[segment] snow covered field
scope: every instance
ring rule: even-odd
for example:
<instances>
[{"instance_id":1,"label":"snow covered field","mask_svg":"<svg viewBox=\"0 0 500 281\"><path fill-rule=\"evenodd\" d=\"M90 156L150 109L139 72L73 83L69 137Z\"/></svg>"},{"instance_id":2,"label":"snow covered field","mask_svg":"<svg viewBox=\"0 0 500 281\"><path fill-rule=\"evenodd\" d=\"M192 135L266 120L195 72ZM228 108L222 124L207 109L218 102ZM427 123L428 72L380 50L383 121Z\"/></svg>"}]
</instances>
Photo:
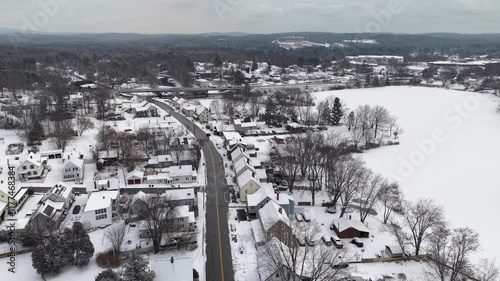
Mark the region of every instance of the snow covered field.
<instances>
[{"instance_id":1,"label":"snow covered field","mask_svg":"<svg viewBox=\"0 0 500 281\"><path fill-rule=\"evenodd\" d=\"M421 197L433 198L445 208L447 218L453 227L471 227L480 234L482 250L477 256L484 257L496 257L500 251L495 232L490 230L496 229L496 216L500 211L500 188L500 180L497 175L500 150L500 114L496 111L500 98L490 95L433 88L411 87L384 87L386 88L363 89L315 93L318 102L332 95L338 96L351 109L364 104L385 106L392 114L397 116L404 129L404 134L399 137L400 146L384 147L367 152L362 155L368 166L376 172L399 180L407 200L415 200Z\"/></svg>"}]
</instances>

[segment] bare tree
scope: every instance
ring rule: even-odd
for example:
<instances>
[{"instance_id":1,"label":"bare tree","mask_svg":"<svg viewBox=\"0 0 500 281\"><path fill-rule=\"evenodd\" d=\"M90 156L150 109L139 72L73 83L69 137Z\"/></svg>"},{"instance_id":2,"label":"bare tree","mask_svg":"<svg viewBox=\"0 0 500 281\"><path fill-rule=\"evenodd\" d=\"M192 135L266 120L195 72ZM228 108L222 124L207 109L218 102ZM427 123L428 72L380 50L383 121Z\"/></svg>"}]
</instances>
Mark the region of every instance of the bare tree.
<instances>
[{"instance_id":1,"label":"bare tree","mask_svg":"<svg viewBox=\"0 0 500 281\"><path fill-rule=\"evenodd\" d=\"M422 198L415 203L407 202L403 205L403 213L404 225L408 228L415 247L415 254L418 255L423 243L427 241L432 230L445 225L443 206L437 205L432 199Z\"/></svg>"},{"instance_id":2,"label":"bare tree","mask_svg":"<svg viewBox=\"0 0 500 281\"><path fill-rule=\"evenodd\" d=\"M220 100L219 99L216 99L212 100L209 106L210 111L217 116L220 116L223 112L223 108Z\"/></svg>"},{"instance_id":3,"label":"bare tree","mask_svg":"<svg viewBox=\"0 0 500 281\"><path fill-rule=\"evenodd\" d=\"M177 165L181 166L181 161L184 154L186 150L186 148L183 144L177 143L171 146L171 151L173 158L177 161Z\"/></svg>"},{"instance_id":4,"label":"bare tree","mask_svg":"<svg viewBox=\"0 0 500 281\"><path fill-rule=\"evenodd\" d=\"M369 175L369 179L368 183L361 186L359 193L359 207L360 221L364 223L367 217L370 213L375 205L378 203L381 198L381 192L388 183L386 179L385 179L380 175L375 175L371 172L368 171Z\"/></svg>"},{"instance_id":5,"label":"bare tree","mask_svg":"<svg viewBox=\"0 0 500 281\"><path fill-rule=\"evenodd\" d=\"M314 221L307 225L292 220L290 224L290 241L286 244L274 238L269 241L259 251L259 266L271 273L277 272L285 268L291 271L291 275L281 274L282 280L291 280L298 281L307 276L308 280L317 281L338 280L339 278L346 277L349 271L348 269L338 265L342 263L348 263L350 260L346 249L339 249L333 250L329 247L323 245L319 245L312 247L308 246L302 247L296 242L296 238L305 241L317 241L321 232L318 224Z\"/></svg>"},{"instance_id":6,"label":"bare tree","mask_svg":"<svg viewBox=\"0 0 500 281\"><path fill-rule=\"evenodd\" d=\"M81 137L82 136L84 132L95 127L93 122L88 118L84 117L79 117L76 119L77 131Z\"/></svg>"},{"instance_id":7,"label":"bare tree","mask_svg":"<svg viewBox=\"0 0 500 281\"><path fill-rule=\"evenodd\" d=\"M338 202L346 189L350 191L347 192L352 196L354 194L351 186L355 185L359 175L359 171L363 168L363 162L348 155L344 155L336 158L331 157L328 164L328 174L326 178L326 190L330 197L332 206L336 206L337 202ZM350 197L347 203L346 204L350 203Z\"/></svg>"},{"instance_id":8,"label":"bare tree","mask_svg":"<svg viewBox=\"0 0 500 281\"><path fill-rule=\"evenodd\" d=\"M500 280L500 272L495 259L491 260L487 259L481 259L477 265L476 265L474 270L475 272L475 276L481 281L496 281Z\"/></svg>"},{"instance_id":9,"label":"bare tree","mask_svg":"<svg viewBox=\"0 0 500 281\"><path fill-rule=\"evenodd\" d=\"M274 162L279 169L283 176L288 182L288 188L290 192L293 192L295 182L297 179L300 172L301 163L299 154L294 145L295 140L292 138L287 140L287 144L281 145L278 146L276 156Z\"/></svg>"},{"instance_id":10,"label":"bare tree","mask_svg":"<svg viewBox=\"0 0 500 281\"><path fill-rule=\"evenodd\" d=\"M117 141L119 142L120 150L120 158L123 163L127 168L130 171L134 169L136 164L141 157L141 152L135 144L136 140L135 135L130 134L123 132L117 134Z\"/></svg>"},{"instance_id":11,"label":"bare tree","mask_svg":"<svg viewBox=\"0 0 500 281\"><path fill-rule=\"evenodd\" d=\"M368 184L369 179L370 175L370 171L364 167L364 162L359 159L352 158L353 160L346 162L346 170L350 173L352 173L352 181L348 182L343 187L340 192L341 208L340 218L343 217L349 205L356 194Z\"/></svg>"},{"instance_id":12,"label":"bare tree","mask_svg":"<svg viewBox=\"0 0 500 281\"><path fill-rule=\"evenodd\" d=\"M439 227L430 235L429 242L429 252L433 255L429 265L433 271L428 272L432 276L438 278L442 281L448 280L453 281L461 280L465 277L469 277L473 269L469 259L471 255L475 253L479 248L479 236L476 232L469 228L457 228L450 231L444 227Z\"/></svg>"},{"instance_id":13,"label":"bare tree","mask_svg":"<svg viewBox=\"0 0 500 281\"><path fill-rule=\"evenodd\" d=\"M400 247L402 251L403 255L407 254L406 247L406 239L407 235L406 233L398 222L394 221L390 221L385 227L386 231L392 235L395 239Z\"/></svg>"},{"instance_id":14,"label":"bare tree","mask_svg":"<svg viewBox=\"0 0 500 281\"><path fill-rule=\"evenodd\" d=\"M75 132L73 129L73 124L71 119L64 120L52 122L51 130L49 134L51 140L55 145L58 149L62 149L64 153L65 148L75 137Z\"/></svg>"},{"instance_id":15,"label":"bare tree","mask_svg":"<svg viewBox=\"0 0 500 281\"><path fill-rule=\"evenodd\" d=\"M380 191L380 200L382 204L383 208L383 224L387 224L391 216L393 211L401 208L402 200L402 194L398 184L399 183L394 182L383 185Z\"/></svg>"},{"instance_id":16,"label":"bare tree","mask_svg":"<svg viewBox=\"0 0 500 281\"><path fill-rule=\"evenodd\" d=\"M385 130L388 125L389 125L390 121L390 116L389 112L385 107L379 106L374 106L371 110L371 114L370 114L372 126L374 133L374 138L377 139L377 135L380 130Z\"/></svg>"},{"instance_id":17,"label":"bare tree","mask_svg":"<svg viewBox=\"0 0 500 281\"><path fill-rule=\"evenodd\" d=\"M117 135L118 133L110 126L103 122L98 126L98 131L96 136L96 140L98 148L98 149L107 150L111 147L110 146L111 142L113 142L117 140Z\"/></svg>"},{"instance_id":18,"label":"bare tree","mask_svg":"<svg viewBox=\"0 0 500 281\"><path fill-rule=\"evenodd\" d=\"M142 201L134 206L135 207L134 212L145 220L146 225L149 237L152 239L154 251L155 253L159 252L162 238L168 232L173 229L172 228L169 223L176 214L176 207L170 203L172 199L170 194L165 196L155 195L147 195L144 202Z\"/></svg>"},{"instance_id":19,"label":"bare tree","mask_svg":"<svg viewBox=\"0 0 500 281\"><path fill-rule=\"evenodd\" d=\"M119 255L121 252L122 245L125 235L125 223L121 222L117 224L114 224L106 229L104 236L105 239L111 246L115 255Z\"/></svg>"}]
</instances>

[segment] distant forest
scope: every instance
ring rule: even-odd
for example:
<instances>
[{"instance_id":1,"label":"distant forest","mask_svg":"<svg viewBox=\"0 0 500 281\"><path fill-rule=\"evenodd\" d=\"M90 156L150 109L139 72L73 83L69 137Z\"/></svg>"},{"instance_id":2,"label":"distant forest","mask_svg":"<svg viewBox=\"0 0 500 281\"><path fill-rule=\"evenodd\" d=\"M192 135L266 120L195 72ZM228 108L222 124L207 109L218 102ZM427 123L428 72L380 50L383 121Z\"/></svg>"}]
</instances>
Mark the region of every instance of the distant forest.
<instances>
[{"instance_id":1,"label":"distant forest","mask_svg":"<svg viewBox=\"0 0 500 281\"><path fill-rule=\"evenodd\" d=\"M92 75L97 72L105 74L99 79L119 81L138 76L146 82L155 83L158 71L166 70L184 84L189 84L188 72L193 71L193 61L213 62L215 57L220 57L222 61L239 62L250 61L265 62L282 67L293 65L328 65L333 61L341 61L345 56L362 54L379 55L403 55L406 62L444 60L448 54L463 57L485 55L489 58L500 58L500 34L469 35L444 33L438 34L409 35L401 34L357 34L311 33L253 34L152 35L132 34L67 34L69 35L8 33L0 35L0 87L22 87L33 83L53 80L57 74L44 72L37 68L37 63L45 67L68 68L78 69L80 73ZM293 36L317 43L329 43L332 47L310 47L291 50L280 47L272 41ZM344 43L344 40L360 40L369 39L376 40L379 44L366 44ZM343 47L333 44L342 43Z\"/></svg>"}]
</instances>

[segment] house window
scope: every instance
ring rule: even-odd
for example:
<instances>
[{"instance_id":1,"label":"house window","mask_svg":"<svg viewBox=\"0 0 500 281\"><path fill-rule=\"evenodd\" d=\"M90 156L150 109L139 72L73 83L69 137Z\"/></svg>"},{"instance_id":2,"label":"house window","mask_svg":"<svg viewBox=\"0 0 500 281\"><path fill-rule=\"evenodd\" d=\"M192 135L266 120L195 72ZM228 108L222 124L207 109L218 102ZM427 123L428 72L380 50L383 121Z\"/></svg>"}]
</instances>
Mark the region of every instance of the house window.
<instances>
[{"instance_id":1,"label":"house window","mask_svg":"<svg viewBox=\"0 0 500 281\"><path fill-rule=\"evenodd\" d=\"M99 210L95 210L95 214L97 215L101 214L105 214L106 213L106 209L97 209Z\"/></svg>"},{"instance_id":2,"label":"house window","mask_svg":"<svg viewBox=\"0 0 500 281\"><path fill-rule=\"evenodd\" d=\"M33 175L37 175L37 171L33 171Z\"/></svg>"},{"instance_id":3,"label":"house window","mask_svg":"<svg viewBox=\"0 0 500 281\"><path fill-rule=\"evenodd\" d=\"M22 169L25 170L28 168L26 166L22 166Z\"/></svg>"},{"instance_id":4,"label":"house window","mask_svg":"<svg viewBox=\"0 0 500 281\"><path fill-rule=\"evenodd\" d=\"M78 171L78 168L73 168L73 171Z\"/></svg>"},{"instance_id":5,"label":"house window","mask_svg":"<svg viewBox=\"0 0 500 281\"><path fill-rule=\"evenodd\" d=\"M282 225L281 228L284 229L285 229L285 225Z\"/></svg>"},{"instance_id":6,"label":"house window","mask_svg":"<svg viewBox=\"0 0 500 281\"><path fill-rule=\"evenodd\" d=\"M27 174L28 176L32 176L30 175L33 173L29 172Z\"/></svg>"},{"instance_id":7,"label":"house window","mask_svg":"<svg viewBox=\"0 0 500 281\"><path fill-rule=\"evenodd\" d=\"M101 214L103 215L98 215L96 216L96 220L100 220L105 219L107 218L107 214Z\"/></svg>"},{"instance_id":8,"label":"house window","mask_svg":"<svg viewBox=\"0 0 500 281\"><path fill-rule=\"evenodd\" d=\"M279 228L275 225L274 228L275 229Z\"/></svg>"},{"instance_id":9,"label":"house window","mask_svg":"<svg viewBox=\"0 0 500 281\"><path fill-rule=\"evenodd\" d=\"M30 165L30 169L34 169L34 165Z\"/></svg>"},{"instance_id":10,"label":"house window","mask_svg":"<svg viewBox=\"0 0 500 281\"><path fill-rule=\"evenodd\" d=\"M284 234L284 238L288 238L288 233L285 232Z\"/></svg>"},{"instance_id":11,"label":"house window","mask_svg":"<svg viewBox=\"0 0 500 281\"><path fill-rule=\"evenodd\" d=\"M250 209L253 210L256 208L253 206L251 206Z\"/></svg>"}]
</instances>

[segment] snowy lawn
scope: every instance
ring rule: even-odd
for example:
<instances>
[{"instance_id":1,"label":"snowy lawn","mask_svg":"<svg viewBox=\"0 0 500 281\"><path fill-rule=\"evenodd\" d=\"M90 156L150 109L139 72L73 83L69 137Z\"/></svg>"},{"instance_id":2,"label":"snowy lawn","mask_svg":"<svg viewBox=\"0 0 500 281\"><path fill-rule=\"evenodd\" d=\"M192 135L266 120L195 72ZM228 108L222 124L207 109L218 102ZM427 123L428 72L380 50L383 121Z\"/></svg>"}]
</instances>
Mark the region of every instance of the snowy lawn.
<instances>
[{"instance_id":1,"label":"snowy lawn","mask_svg":"<svg viewBox=\"0 0 500 281\"><path fill-rule=\"evenodd\" d=\"M318 102L332 95L338 96L352 109L364 104L385 106L392 114L397 116L405 132L399 139L401 145L372 150L362 155L368 166L376 172L399 180L407 200L415 200L421 197L433 198L445 208L447 218L453 227L471 227L481 235L482 252L477 256L496 257L500 251L493 225L496 214L500 213L500 205L498 201L500 194L498 172L498 155L500 155L500 134L498 130L500 126L500 115L497 111L500 98L490 95L433 88L409 87L388 87L383 88L348 90L315 93Z\"/></svg>"}]
</instances>

